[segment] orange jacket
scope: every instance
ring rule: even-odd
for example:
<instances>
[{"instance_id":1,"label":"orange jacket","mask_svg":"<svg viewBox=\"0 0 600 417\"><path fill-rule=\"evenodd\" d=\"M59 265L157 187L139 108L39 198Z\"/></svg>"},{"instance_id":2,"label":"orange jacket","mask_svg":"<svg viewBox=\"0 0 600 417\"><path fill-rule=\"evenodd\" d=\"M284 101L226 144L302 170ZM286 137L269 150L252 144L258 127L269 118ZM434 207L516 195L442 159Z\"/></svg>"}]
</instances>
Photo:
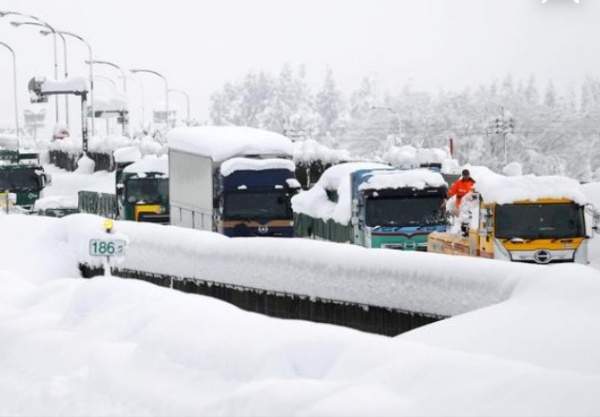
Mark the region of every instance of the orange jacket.
<instances>
[{"instance_id":1,"label":"orange jacket","mask_svg":"<svg viewBox=\"0 0 600 417\"><path fill-rule=\"evenodd\" d=\"M455 182L451 187L448 192L448 198L452 197L452 196L456 195L456 201L457 205L460 205L461 199L467 194L471 191L476 181L471 178L465 179L461 178Z\"/></svg>"}]
</instances>

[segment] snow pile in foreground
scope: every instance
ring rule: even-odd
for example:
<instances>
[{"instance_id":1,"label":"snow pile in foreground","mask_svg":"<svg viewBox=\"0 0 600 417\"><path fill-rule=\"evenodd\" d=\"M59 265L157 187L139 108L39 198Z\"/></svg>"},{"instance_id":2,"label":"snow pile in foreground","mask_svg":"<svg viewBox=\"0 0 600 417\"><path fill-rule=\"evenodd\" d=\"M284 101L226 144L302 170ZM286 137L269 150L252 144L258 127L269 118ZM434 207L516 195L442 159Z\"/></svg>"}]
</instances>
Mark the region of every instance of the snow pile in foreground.
<instances>
[{"instance_id":1,"label":"snow pile in foreground","mask_svg":"<svg viewBox=\"0 0 600 417\"><path fill-rule=\"evenodd\" d=\"M3 369L0 375L0 415L268 415L357 415L399 416L404 415L596 415L600 409L600 358L600 335L596 330L600 312L600 272L578 265L563 265L544 269L521 281L509 301L432 325L391 339L333 326L296 321L278 320L246 312L211 298L180 293L139 281L100 277L89 280L65 278L38 284L17 273L0 272L0 333Z\"/></svg>"}]
</instances>

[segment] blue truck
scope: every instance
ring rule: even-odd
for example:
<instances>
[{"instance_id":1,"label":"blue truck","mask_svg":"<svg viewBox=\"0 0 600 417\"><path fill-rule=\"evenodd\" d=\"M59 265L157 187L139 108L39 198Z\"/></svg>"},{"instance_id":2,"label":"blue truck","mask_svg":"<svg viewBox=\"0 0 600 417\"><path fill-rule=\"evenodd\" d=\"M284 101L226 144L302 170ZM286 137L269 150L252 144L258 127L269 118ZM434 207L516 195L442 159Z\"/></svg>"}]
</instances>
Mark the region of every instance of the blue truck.
<instances>
[{"instance_id":1,"label":"blue truck","mask_svg":"<svg viewBox=\"0 0 600 417\"><path fill-rule=\"evenodd\" d=\"M418 169L402 170L379 164L357 163L346 163L328 169L312 189L294 197L293 204L295 215L296 236L354 244L366 247L426 251L428 235L435 231L445 231L447 224L446 214L443 203L447 193L447 183L439 172L429 169Z\"/></svg>"},{"instance_id":2,"label":"blue truck","mask_svg":"<svg viewBox=\"0 0 600 417\"><path fill-rule=\"evenodd\" d=\"M247 127L229 126L178 127L168 133L170 187L169 192L170 215L172 225L216 232L232 237L293 237L293 215L290 199L301 186L295 178L295 165L292 160L293 146L290 139L277 133Z\"/></svg>"}]
</instances>

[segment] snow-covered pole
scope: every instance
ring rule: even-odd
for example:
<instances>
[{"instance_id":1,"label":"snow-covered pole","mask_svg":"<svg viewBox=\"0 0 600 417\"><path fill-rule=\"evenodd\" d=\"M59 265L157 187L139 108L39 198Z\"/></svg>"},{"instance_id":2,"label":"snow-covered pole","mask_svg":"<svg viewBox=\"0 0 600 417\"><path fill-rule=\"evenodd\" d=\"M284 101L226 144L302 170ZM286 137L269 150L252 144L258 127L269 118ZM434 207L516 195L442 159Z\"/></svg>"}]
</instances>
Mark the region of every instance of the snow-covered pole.
<instances>
[{"instance_id":1,"label":"snow-covered pole","mask_svg":"<svg viewBox=\"0 0 600 417\"><path fill-rule=\"evenodd\" d=\"M84 156L87 156L88 150L88 137L87 116L86 112L87 106L87 92L83 92L81 95L81 113L82 121L81 119L82 129L82 149Z\"/></svg>"},{"instance_id":2,"label":"snow-covered pole","mask_svg":"<svg viewBox=\"0 0 600 417\"><path fill-rule=\"evenodd\" d=\"M90 95L91 119L91 126L93 135L95 131L95 125L94 92L94 81L93 67L92 63L93 59L92 47L85 39L78 35L70 32L64 31L57 31L58 34L65 35L75 38L79 40L85 44L88 50L89 60L90 62L89 67L90 89ZM84 109L84 115L88 114L87 113L86 109Z\"/></svg>"},{"instance_id":3,"label":"snow-covered pole","mask_svg":"<svg viewBox=\"0 0 600 417\"><path fill-rule=\"evenodd\" d=\"M185 91L176 89L170 89L169 92L174 92L182 94L185 98L186 99L187 117L186 125L189 125L190 121L190 101L189 96Z\"/></svg>"},{"instance_id":4,"label":"snow-covered pole","mask_svg":"<svg viewBox=\"0 0 600 417\"><path fill-rule=\"evenodd\" d=\"M94 60L92 61L86 61L86 63L90 65L95 64L102 64L110 66L115 68L121 72L123 83L123 92L125 96L126 104L127 102L127 77L123 69L117 65L111 62L102 60ZM126 112L122 116L122 132L124 136L129 136L128 127L128 118ZM128 104L127 107L128 109Z\"/></svg>"},{"instance_id":5,"label":"snow-covered pole","mask_svg":"<svg viewBox=\"0 0 600 417\"><path fill-rule=\"evenodd\" d=\"M54 79L58 81L58 74L57 51L57 45L56 36L57 32L50 24L35 16L21 13L17 12L7 11L0 11L0 18L9 15L13 15L28 18L40 23L40 25L46 27L51 31L48 33L53 33L53 46L54 68ZM58 97L55 97L55 119L57 124L59 121L59 112ZM12 27L18 27L24 22L11 22Z\"/></svg>"},{"instance_id":6,"label":"snow-covered pole","mask_svg":"<svg viewBox=\"0 0 600 417\"><path fill-rule=\"evenodd\" d=\"M162 79L165 85L165 106L166 118L166 122L167 130L170 126L169 125L169 88L168 83L166 77L159 73L155 71L146 69L131 69L129 70L133 73L138 73L142 72L154 74Z\"/></svg>"},{"instance_id":7,"label":"snow-covered pole","mask_svg":"<svg viewBox=\"0 0 600 417\"><path fill-rule=\"evenodd\" d=\"M0 44L9 50L12 55L13 61L13 70L14 106L15 120L15 124L17 143L17 150L21 149L20 148L20 136L18 104L17 81L16 56L14 50L8 45L0 41Z\"/></svg>"}]
</instances>

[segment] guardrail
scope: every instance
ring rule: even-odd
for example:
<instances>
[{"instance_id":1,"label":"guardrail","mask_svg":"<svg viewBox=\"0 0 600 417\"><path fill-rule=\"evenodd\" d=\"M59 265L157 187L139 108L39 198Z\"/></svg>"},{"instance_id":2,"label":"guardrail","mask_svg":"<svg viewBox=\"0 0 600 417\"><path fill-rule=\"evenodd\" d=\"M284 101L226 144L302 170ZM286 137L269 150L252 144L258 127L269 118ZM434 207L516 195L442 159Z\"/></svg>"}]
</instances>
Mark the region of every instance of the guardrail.
<instances>
[{"instance_id":1,"label":"guardrail","mask_svg":"<svg viewBox=\"0 0 600 417\"><path fill-rule=\"evenodd\" d=\"M347 326L366 331L389 335L395 335L419 326L507 300L520 277L531 275L538 266L435 254L363 248L351 245L296 239L256 238L228 238L212 233L174 227L116 221L118 230L130 238L125 260L113 267L113 274L124 277L139 279L183 291L216 297L248 310L277 317L309 320ZM84 253L78 257L83 275L88 277L100 272L101 263ZM78 216L70 216L75 222Z\"/></svg>"}]
</instances>

